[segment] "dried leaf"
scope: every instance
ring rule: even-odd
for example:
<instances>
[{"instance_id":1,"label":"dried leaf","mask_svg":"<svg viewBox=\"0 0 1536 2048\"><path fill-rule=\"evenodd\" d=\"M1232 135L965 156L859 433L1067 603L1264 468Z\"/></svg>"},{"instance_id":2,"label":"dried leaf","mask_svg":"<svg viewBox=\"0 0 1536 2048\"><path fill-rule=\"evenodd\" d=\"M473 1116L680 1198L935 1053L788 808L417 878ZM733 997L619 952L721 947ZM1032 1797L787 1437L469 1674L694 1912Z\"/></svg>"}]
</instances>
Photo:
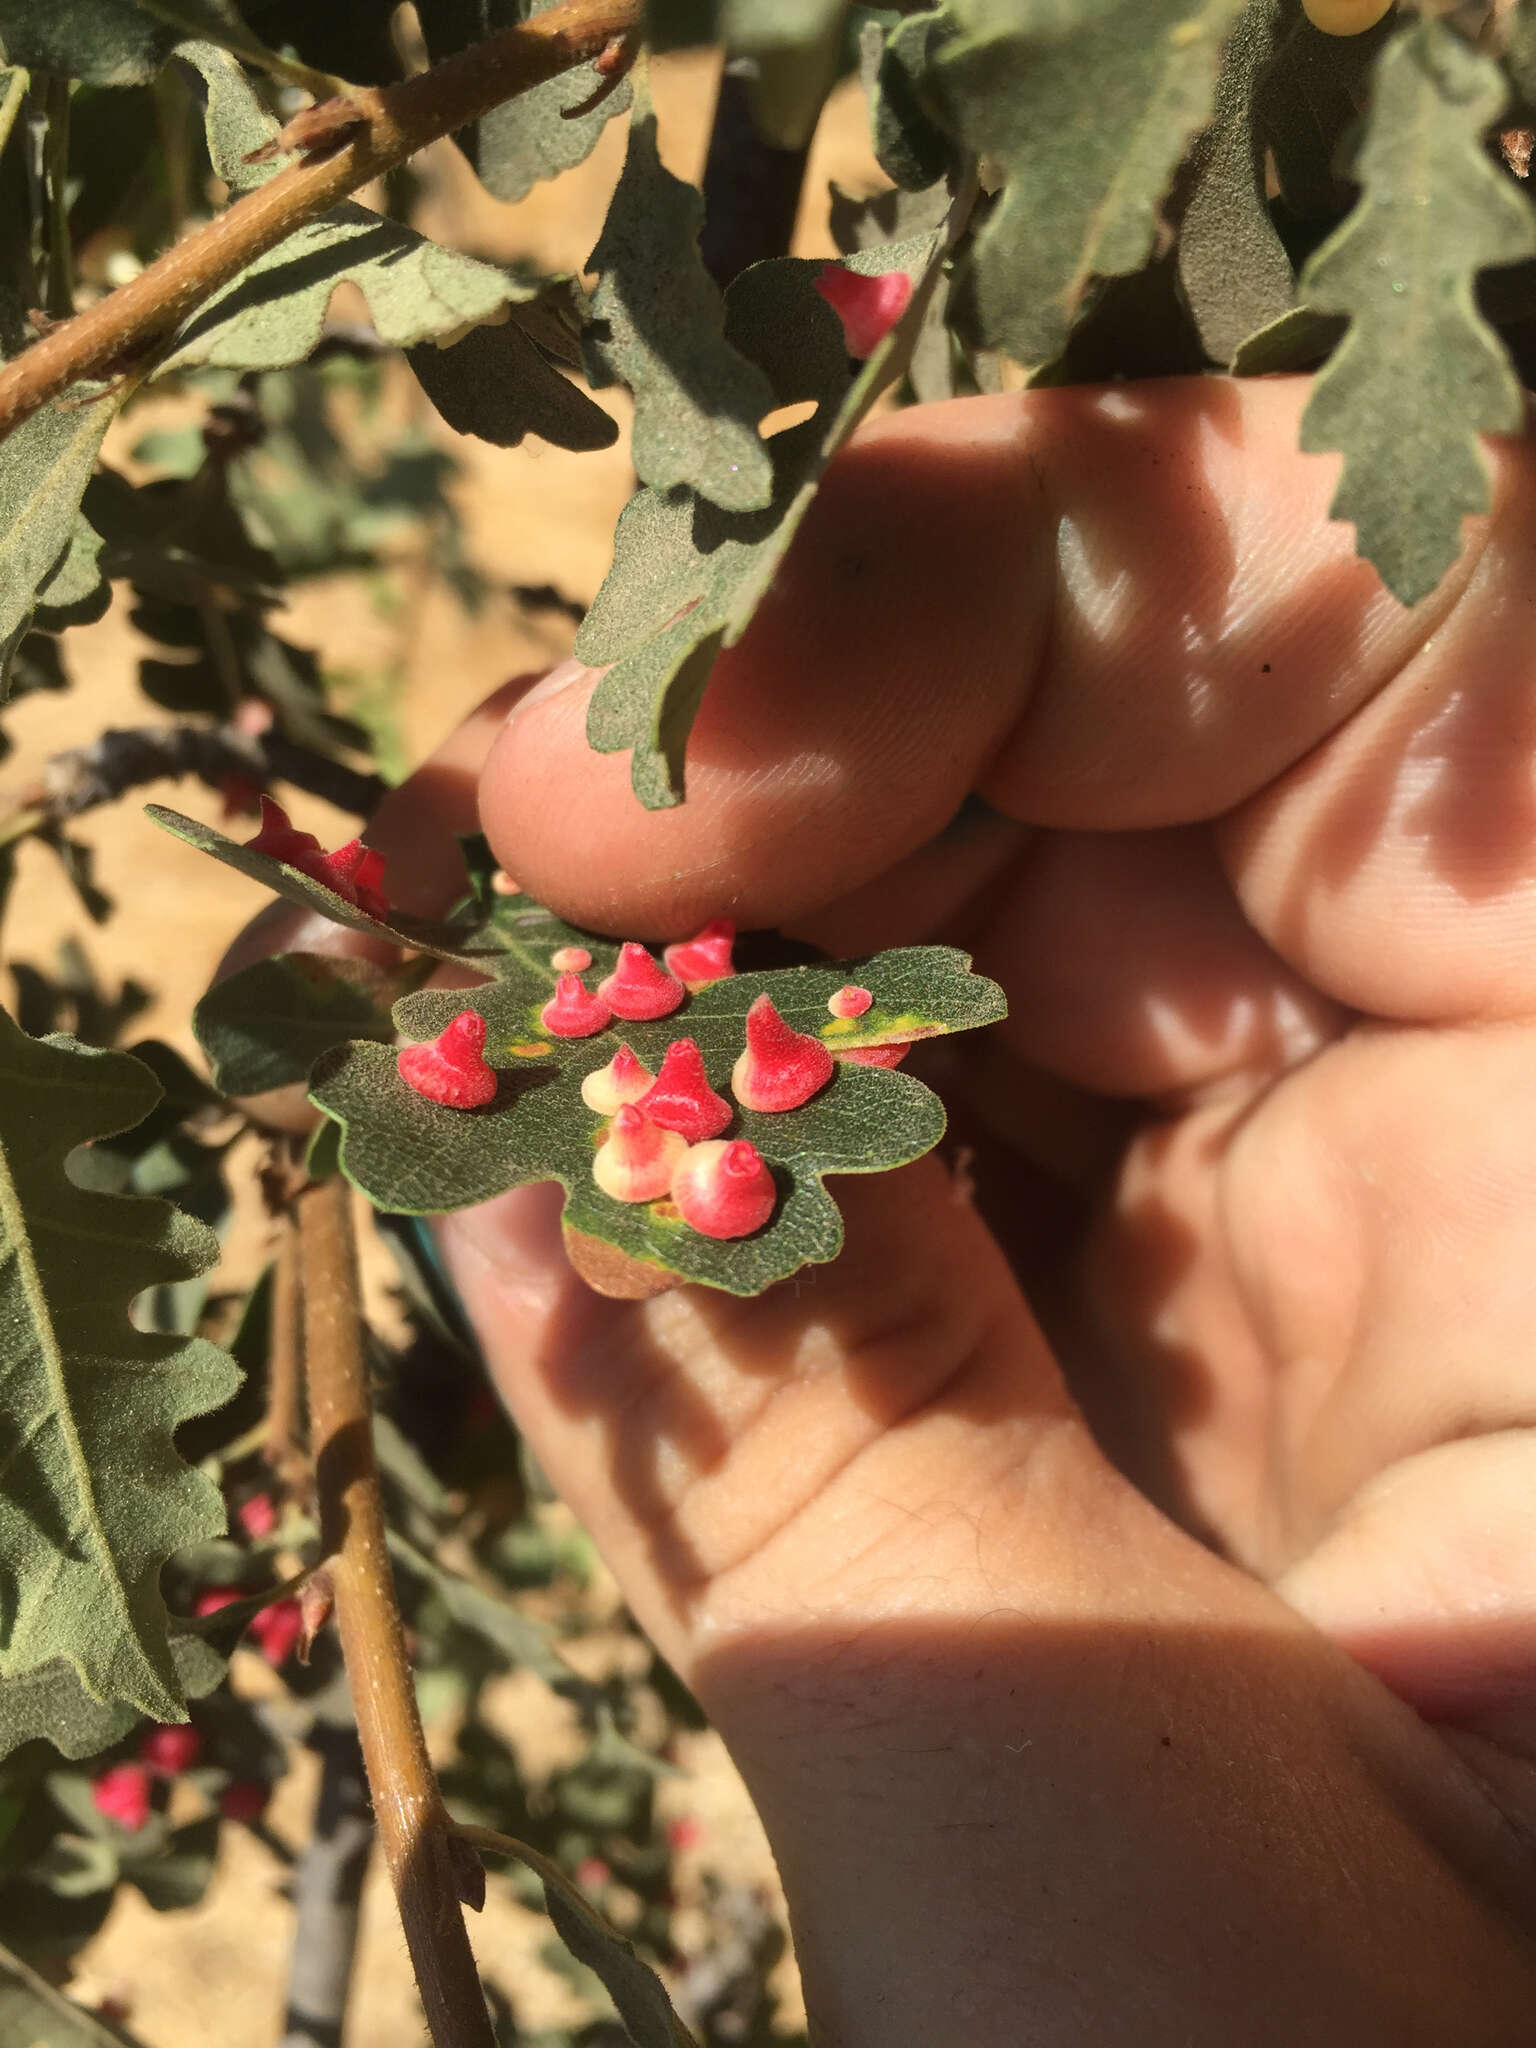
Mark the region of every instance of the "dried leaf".
<instances>
[{"instance_id":1,"label":"dried leaf","mask_svg":"<svg viewBox=\"0 0 1536 2048\"><path fill-rule=\"evenodd\" d=\"M935 86L957 131L970 149L999 163L1006 177L1001 196L976 239L974 268L962 284L970 318L984 340L1032 366L1058 353L1092 279L1139 271L1154 247L1160 206L1188 143L1209 117L1221 45L1242 0L952 0L961 32L936 53Z\"/></svg>"},{"instance_id":2,"label":"dried leaf","mask_svg":"<svg viewBox=\"0 0 1536 2048\"><path fill-rule=\"evenodd\" d=\"M1481 137L1501 112L1507 90L1497 65L1437 20L1423 20L1392 39L1379 59L1371 115L1357 165L1363 190L1355 209L1307 264L1298 290L1314 311L1349 315L1349 331L1318 378L1302 424L1302 446L1310 452L1341 451L1346 465L1331 511L1356 526L1357 547L1401 601L1410 605L1430 593L1461 551L1463 518L1488 508L1490 482L1478 435L1516 432L1523 419L1523 394L1498 338L1477 310L1473 291L1478 270L1536 254L1536 229L1528 204L1484 152Z\"/></svg>"},{"instance_id":3,"label":"dried leaf","mask_svg":"<svg viewBox=\"0 0 1536 2048\"><path fill-rule=\"evenodd\" d=\"M103 437L122 400L115 396L92 396L88 388L76 386L67 399L34 413L0 443L0 643L30 618L38 601L50 601L72 607L95 602L95 592L104 585L94 563L101 544L78 510Z\"/></svg>"},{"instance_id":4,"label":"dried leaf","mask_svg":"<svg viewBox=\"0 0 1536 2048\"><path fill-rule=\"evenodd\" d=\"M636 101L624 169L588 268L599 274L582 337L587 373L595 388L623 382L634 394L633 460L641 481L661 491L685 484L728 511L744 512L764 508L772 495L772 463L756 424L773 406L773 395L762 372L727 343L722 296L705 269L697 247L704 203L697 188L673 176L659 162L655 113L643 97Z\"/></svg>"},{"instance_id":5,"label":"dried leaf","mask_svg":"<svg viewBox=\"0 0 1536 2048\"><path fill-rule=\"evenodd\" d=\"M177 1423L226 1401L237 1380L232 1359L204 1340L178 1341L142 1333L128 1319L129 1300L147 1286L185 1278L213 1263L218 1248L209 1230L160 1201L92 1193L71 1183L64 1162L74 1147L133 1126L153 1108L161 1091L146 1067L125 1054L89 1051L67 1038L33 1041L0 1012L0 1232L4 1253L0 1321L5 1333L4 1426L8 1463L0 1510L0 1548L9 1581L0 1671L11 1680L63 1658L96 1700L129 1704L158 1719L176 1718L183 1701L158 1583L161 1564L173 1550L223 1529L223 1510L214 1488L181 1461L171 1440Z\"/></svg>"}]
</instances>

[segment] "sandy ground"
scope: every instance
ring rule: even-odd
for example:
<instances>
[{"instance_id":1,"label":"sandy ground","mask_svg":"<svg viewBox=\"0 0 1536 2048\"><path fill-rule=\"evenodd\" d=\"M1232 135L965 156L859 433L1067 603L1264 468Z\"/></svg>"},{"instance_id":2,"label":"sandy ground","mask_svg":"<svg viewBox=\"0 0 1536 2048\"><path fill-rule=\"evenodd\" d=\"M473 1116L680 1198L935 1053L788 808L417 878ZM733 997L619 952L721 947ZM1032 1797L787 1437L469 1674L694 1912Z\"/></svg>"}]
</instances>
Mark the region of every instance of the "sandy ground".
<instances>
[{"instance_id":1,"label":"sandy ground","mask_svg":"<svg viewBox=\"0 0 1536 2048\"><path fill-rule=\"evenodd\" d=\"M266 2048L278 2038L291 1925L277 1860L245 1829L228 1828L216 1878L199 1908L158 1916L125 1887L102 1933L81 1958L78 1993L123 1997L148 2048ZM96 850L98 875L121 900L120 916L102 931L90 926L46 851L25 847L6 928L10 956L49 965L62 938L76 937L111 985L131 973L156 987L155 1005L135 1029L164 1037L195 1058L189 1012L230 936L261 904L255 886L168 839L130 802L81 820L73 833ZM530 618L500 594L473 620L437 591L402 625L380 618L357 583L341 580L304 589L283 627L337 671L401 660L408 680L398 709L408 756L414 759L503 678L567 653L571 630L549 613ZM458 496L472 557L499 586L548 584L589 601L607 568L612 528L632 483L626 439L605 453L576 455L535 443L507 452L456 436L429 416L461 464ZM488 199L448 144L427 155L427 230L479 254L526 257L545 269L579 269L597 236L624 148L623 122L614 122L590 162L512 208ZM135 690L138 639L119 604L96 626L72 634L69 652L77 685L66 699L35 695L6 714L17 749L0 773L0 809L12 802L46 755L111 727L160 718ZM424 2035L388 1887L376 1863L368 1887L348 2048L417 2048ZM702 1820L710 1862L771 1883L772 1865L755 1815L713 1736L693 1743L690 1773L668 1788L668 1811ZM551 2025L569 2014L562 1989L533 1960L548 1931L493 1879L487 1911L471 1928L484 1968L514 1994L526 2022ZM821 126L808 176L795 253L832 254L824 222L828 178L867 191L882 183L868 150L860 96L844 88ZM653 67L663 157L681 176L698 177L715 87L711 61L677 58ZM306 1836L318 1766L301 1753L271 1810L274 1829L296 1847ZM330 841L355 828L303 798L292 805L297 821ZM156 417L146 403L106 452L117 461ZM165 789L149 793L212 817L206 791Z\"/></svg>"}]
</instances>

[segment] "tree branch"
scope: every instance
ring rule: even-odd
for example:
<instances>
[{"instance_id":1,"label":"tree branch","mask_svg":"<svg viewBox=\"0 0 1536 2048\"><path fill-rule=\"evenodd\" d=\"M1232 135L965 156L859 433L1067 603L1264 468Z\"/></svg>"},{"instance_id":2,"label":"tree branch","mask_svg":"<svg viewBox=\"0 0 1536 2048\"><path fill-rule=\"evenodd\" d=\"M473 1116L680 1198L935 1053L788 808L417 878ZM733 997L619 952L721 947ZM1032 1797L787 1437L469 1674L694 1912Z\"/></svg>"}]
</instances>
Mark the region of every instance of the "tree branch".
<instances>
[{"instance_id":1,"label":"tree branch","mask_svg":"<svg viewBox=\"0 0 1536 2048\"><path fill-rule=\"evenodd\" d=\"M262 786L274 777L365 818L385 793L385 782L272 731L253 735L234 725L215 727L172 725L109 730L87 745L62 751L45 762L38 784L27 791L18 810L0 821L0 847L37 830L57 825L152 782L195 775L216 792L231 777Z\"/></svg>"},{"instance_id":2,"label":"tree branch","mask_svg":"<svg viewBox=\"0 0 1536 2048\"><path fill-rule=\"evenodd\" d=\"M633 29L640 16L640 0L566 0L413 78L388 87L361 89L334 108L356 122L335 152L299 162L245 195L94 306L49 332L0 370L0 438L82 378L116 374L153 351L189 313L266 251L360 187L427 145L534 86L600 54L612 39Z\"/></svg>"},{"instance_id":3,"label":"tree branch","mask_svg":"<svg viewBox=\"0 0 1536 2048\"><path fill-rule=\"evenodd\" d=\"M307 1382L324 1555L330 1560L339 1631L380 1836L434 2048L493 2048L492 2030L462 1916L463 1859L426 1753L386 1548L385 1524L372 1438L349 1184L337 1175L304 1189L295 1202L301 1246Z\"/></svg>"}]
</instances>

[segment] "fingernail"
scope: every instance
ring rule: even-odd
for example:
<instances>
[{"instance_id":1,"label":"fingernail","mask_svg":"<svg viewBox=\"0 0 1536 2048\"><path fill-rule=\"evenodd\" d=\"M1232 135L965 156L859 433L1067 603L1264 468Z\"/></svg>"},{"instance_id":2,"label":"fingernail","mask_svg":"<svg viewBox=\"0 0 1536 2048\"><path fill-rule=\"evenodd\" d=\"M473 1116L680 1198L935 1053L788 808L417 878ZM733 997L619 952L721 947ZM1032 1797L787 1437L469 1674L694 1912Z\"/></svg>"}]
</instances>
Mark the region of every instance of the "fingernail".
<instances>
[{"instance_id":1,"label":"fingernail","mask_svg":"<svg viewBox=\"0 0 1536 2048\"><path fill-rule=\"evenodd\" d=\"M507 723L512 724L532 707L602 672L573 657L559 663L519 699L508 714Z\"/></svg>"}]
</instances>

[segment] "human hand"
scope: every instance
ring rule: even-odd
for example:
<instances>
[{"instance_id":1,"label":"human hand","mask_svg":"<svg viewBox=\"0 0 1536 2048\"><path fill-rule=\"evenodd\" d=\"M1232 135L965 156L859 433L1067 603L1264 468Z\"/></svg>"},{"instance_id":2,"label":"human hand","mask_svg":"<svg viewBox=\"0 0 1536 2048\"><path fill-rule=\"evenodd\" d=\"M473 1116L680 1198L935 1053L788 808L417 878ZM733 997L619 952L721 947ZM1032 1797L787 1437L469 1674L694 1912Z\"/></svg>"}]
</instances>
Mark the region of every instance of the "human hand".
<instances>
[{"instance_id":1,"label":"human hand","mask_svg":"<svg viewBox=\"0 0 1536 2048\"><path fill-rule=\"evenodd\" d=\"M1009 990L1013 1015L980 1043L935 1049L976 1151L974 1202L937 1161L837 1189L850 1229L844 1257L747 1303L690 1289L635 1305L594 1298L564 1266L550 1189L523 1190L442 1223L442 1244L501 1387L544 1465L602 1545L639 1617L710 1709L756 1796L785 1874L815 2038L834 2044L1504 2042L1527 2038L1536 1996L1536 1902L1525 1845L1536 1818L1536 1375L1536 735L1526 566L1536 535L1530 456L1502 454L1497 513L1435 596L1405 614L1325 518L1334 466L1294 453L1301 386L1210 381L979 400L899 415L839 462L748 640L719 666L690 748L688 803L648 815L630 797L627 761L585 747L586 675L571 668L463 728L371 833L428 900L447 883L421 857L474 802L503 865L561 913L622 936L675 937L722 913L852 950L948 938Z\"/></svg>"}]
</instances>

